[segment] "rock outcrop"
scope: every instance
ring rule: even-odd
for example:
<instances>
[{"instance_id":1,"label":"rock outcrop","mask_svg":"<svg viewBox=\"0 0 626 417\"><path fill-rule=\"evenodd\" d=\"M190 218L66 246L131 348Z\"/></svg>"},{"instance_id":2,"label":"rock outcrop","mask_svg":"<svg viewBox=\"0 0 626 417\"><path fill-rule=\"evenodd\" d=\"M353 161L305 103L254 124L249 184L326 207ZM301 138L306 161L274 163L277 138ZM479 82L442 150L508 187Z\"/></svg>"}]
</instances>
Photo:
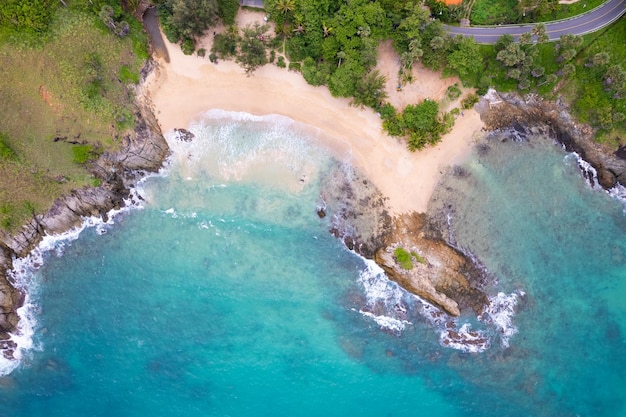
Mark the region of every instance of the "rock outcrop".
<instances>
[{"instance_id":1,"label":"rock outcrop","mask_svg":"<svg viewBox=\"0 0 626 417\"><path fill-rule=\"evenodd\" d=\"M490 91L488 99L476 107L489 130L514 128L520 130L531 129L535 127L546 128L549 135L563 144L568 151L577 153L596 170L599 184L608 190L619 184L626 187L626 152L621 152L598 143L594 139L594 130L586 125L577 123L570 115L564 103L560 101L554 102L543 100L535 95L529 95L523 98L516 94L500 94Z\"/></svg>"},{"instance_id":2,"label":"rock outcrop","mask_svg":"<svg viewBox=\"0 0 626 417\"><path fill-rule=\"evenodd\" d=\"M417 213L403 215L395 219L385 245L375 253L375 260L386 272L389 277L406 289L454 316L460 315L461 311L468 308L478 315L482 313L484 307L488 302L487 296L479 289L484 280L484 273L471 259L446 243L438 232L430 226L426 215ZM412 268L406 269L400 265L394 253L399 246L412 256Z\"/></svg>"},{"instance_id":3,"label":"rock outcrop","mask_svg":"<svg viewBox=\"0 0 626 417\"><path fill-rule=\"evenodd\" d=\"M40 241L46 235L62 233L80 224L84 217L95 216L106 217L109 210L121 208L130 194L130 188L148 172L155 172L161 167L169 152L169 148L161 132L148 100L139 91L135 116L136 124L134 132L124 137L120 151L113 153L104 153L90 168L91 172L102 181L100 186L77 189L68 194L57 199L47 213L34 216L19 232L12 235L4 234L0 235L0 342L9 339L8 333L14 331L18 322L17 310L23 302L23 296L12 284L6 272L12 268L12 258L26 256Z\"/></svg>"}]
</instances>

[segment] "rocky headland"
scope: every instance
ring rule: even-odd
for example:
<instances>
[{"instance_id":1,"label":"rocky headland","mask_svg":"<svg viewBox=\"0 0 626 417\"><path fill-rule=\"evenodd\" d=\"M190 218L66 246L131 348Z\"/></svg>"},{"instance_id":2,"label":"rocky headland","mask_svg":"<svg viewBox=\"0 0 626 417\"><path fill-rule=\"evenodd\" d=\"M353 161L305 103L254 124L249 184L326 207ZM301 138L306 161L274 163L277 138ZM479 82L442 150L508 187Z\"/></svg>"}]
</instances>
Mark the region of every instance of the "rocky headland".
<instances>
[{"instance_id":1,"label":"rocky headland","mask_svg":"<svg viewBox=\"0 0 626 417\"><path fill-rule=\"evenodd\" d=\"M534 94L523 96L512 93L498 93L491 90L476 107L488 130L513 130L519 135L524 136L539 133L546 135L562 144L568 152L576 152L581 158L589 163L597 172L597 178L599 185L608 190L618 185L626 186L626 150L623 146L616 150L595 141L594 136L595 132L590 126L578 123L570 114L566 104L562 100L552 101L545 100Z\"/></svg>"},{"instance_id":2,"label":"rocky headland","mask_svg":"<svg viewBox=\"0 0 626 417\"><path fill-rule=\"evenodd\" d=\"M24 296L13 285L8 273L12 268L12 260L26 255L37 246L44 236L62 233L80 225L85 217L96 216L106 218L108 211L122 208L130 195L132 187L148 172L155 172L160 169L169 152L169 148L161 132L148 100L141 91L137 91L136 124L134 131L123 138L120 151L113 153L105 153L89 167L94 176L101 180L101 185L97 187L86 187L74 190L69 194L58 198L47 213L33 216L30 222L24 225L19 233L11 235L4 233L0 234L0 346L6 356L12 356L12 344L9 333L15 330L18 323L17 309L23 304ZM154 65L150 60L141 74L147 74Z\"/></svg>"}]
</instances>

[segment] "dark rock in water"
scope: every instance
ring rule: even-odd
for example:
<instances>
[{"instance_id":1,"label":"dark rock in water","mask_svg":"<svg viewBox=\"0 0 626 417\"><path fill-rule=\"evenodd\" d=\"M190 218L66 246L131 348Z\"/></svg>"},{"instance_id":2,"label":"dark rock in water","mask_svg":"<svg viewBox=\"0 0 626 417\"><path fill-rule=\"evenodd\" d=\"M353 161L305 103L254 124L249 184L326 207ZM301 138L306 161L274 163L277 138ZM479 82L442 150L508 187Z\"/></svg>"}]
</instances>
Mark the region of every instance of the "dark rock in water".
<instances>
[{"instance_id":1,"label":"dark rock in water","mask_svg":"<svg viewBox=\"0 0 626 417\"><path fill-rule=\"evenodd\" d=\"M187 142L191 142L194 137L195 139L195 135L191 132L185 129L180 128L176 128L175 130L174 128L175 135L175 139L179 141Z\"/></svg>"},{"instance_id":2,"label":"dark rock in water","mask_svg":"<svg viewBox=\"0 0 626 417\"><path fill-rule=\"evenodd\" d=\"M373 258L374 254L383 244L391 221L386 204L386 198L375 188L371 182L363 180L359 173L354 171L350 167L340 166L323 180L323 188L325 192L323 198L323 206L324 214L330 218L329 232L341 240L350 249L368 258Z\"/></svg>"},{"instance_id":3,"label":"dark rock in water","mask_svg":"<svg viewBox=\"0 0 626 417\"><path fill-rule=\"evenodd\" d=\"M626 146L620 146L616 152L615 151L615 156L619 157L618 158L626 160Z\"/></svg>"},{"instance_id":4,"label":"dark rock in water","mask_svg":"<svg viewBox=\"0 0 626 417\"><path fill-rule=\"evenodd\" d=\"M326 216L326 212L324 208L321 207L317 209L317 214L319 218L325 218Z\"/></svg>"}]
</instances>

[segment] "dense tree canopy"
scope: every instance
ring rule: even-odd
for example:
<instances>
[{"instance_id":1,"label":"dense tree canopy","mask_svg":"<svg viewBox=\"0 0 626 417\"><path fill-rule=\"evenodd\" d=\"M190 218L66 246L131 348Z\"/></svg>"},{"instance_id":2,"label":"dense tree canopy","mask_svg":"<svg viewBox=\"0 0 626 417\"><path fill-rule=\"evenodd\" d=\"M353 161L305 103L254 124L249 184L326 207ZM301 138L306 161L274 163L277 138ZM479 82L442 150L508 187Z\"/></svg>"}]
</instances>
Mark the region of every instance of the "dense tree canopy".
<instances>
[{"instance_id":1,"label":"dense tree canopy","mask_svg":"<svg viewBox=\"0 0 626 417\"><path fill-rule=\"evenodd\" d=\"M219 6L218 5L218 0L163 0L159 6L159 13L161 24L166 35L170 41L174 42L190 40L202 35L208 28L213 26L217 23Z\"/></svg>"},{"instance_id":2,"label":"dense tree canopy","mask_svg":"<svg viewBox=\"0 0 626 417\"><path fill-rule=\"evenodd\" d=\"M34 34L45 32L54 15L58 2L55 0L2 0L0 3L0 25L12 26L16 29Z\"/></svg>"}]
</instances>

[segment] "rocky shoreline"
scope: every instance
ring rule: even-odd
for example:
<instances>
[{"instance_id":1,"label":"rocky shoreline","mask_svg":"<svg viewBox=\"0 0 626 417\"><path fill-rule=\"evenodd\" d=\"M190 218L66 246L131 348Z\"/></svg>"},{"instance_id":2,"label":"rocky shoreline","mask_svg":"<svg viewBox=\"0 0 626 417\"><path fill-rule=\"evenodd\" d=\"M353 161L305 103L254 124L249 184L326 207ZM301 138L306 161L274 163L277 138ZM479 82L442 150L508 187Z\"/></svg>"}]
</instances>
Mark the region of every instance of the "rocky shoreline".
<instances>
[{"instance_id":1,"label":"rocky shoreline","mask_svg":"<svg viewBox=\"0 0 626 417\"><path fill-rule=\"evenodd\" d=\"M80 188L58 199L46 214L33 216L31 221L24 225L19 233L12 235L0 234L0 347L8 357L12 356L12 344L9 333L15 330L19 319L16 311L24 303L24 296L13 285L8 273L12 268L12 260L28 255L46 235L60 234L80 225L85 217L95 216L106 218L108 211L122 208L131 192L131 188L148 172L158 172L169 152L169 148L161 132L148 100L141 91L137 91L136 126L133 133L123 138L121 150L115 153L105 153L89 168L93 175L102 181L101 186ZM149 60L142 71L144 77L153 69L155 64Z\"/></svg>"},{"instance_id":2,"label":"rocky shoreline","mask_svg":"<svg viewBox=\"0 0 626 417\"><path fill-rule=\"evenodd\" d=\"M379 263L391 279L453 316L457 316L465 310L480 314L488 303L487 295L481 291L486 279L485 272L475 260L454 248L443 236L426 214L410 213L393 218L386 212L384 197L365 180L352 177L335 187L337 194L328 196L319 204L318 215L333 214L329 231L342 240L349 248ZM120 152L103 154L91 167L92 173L103 182L99 187L78 189L58 199L47 213L35 216L15 235L0 234L0 346L6 357L11 357L13 348L9 333L15 330L19 319L16 311L24 303L24 296L13 285L7 272L11 270L13 259L25 256L34 249L44 236L61 233L81 224L84 217L95 216L106 217L109 210L122 208L134 185L148 172L158 172L169 152L169 148L161 132L148 98L137 90L136 128L133 134L124 138ZM488 129L514 129L523 134L542 129L563 144L567 150L576 152L597 170L599 183L608 190L617 184L626 185L626 157L618 152L611 152L594 142L592 130L573 121L564 104L544 101L535 96L521 97L517 95L492 93L482 100L478 109ZM394 252L399 246L414 254L413 268L407 269L400 266ZM144 78L156 65L149 60L142 72Z\"/></svg>"}]
</instances>

